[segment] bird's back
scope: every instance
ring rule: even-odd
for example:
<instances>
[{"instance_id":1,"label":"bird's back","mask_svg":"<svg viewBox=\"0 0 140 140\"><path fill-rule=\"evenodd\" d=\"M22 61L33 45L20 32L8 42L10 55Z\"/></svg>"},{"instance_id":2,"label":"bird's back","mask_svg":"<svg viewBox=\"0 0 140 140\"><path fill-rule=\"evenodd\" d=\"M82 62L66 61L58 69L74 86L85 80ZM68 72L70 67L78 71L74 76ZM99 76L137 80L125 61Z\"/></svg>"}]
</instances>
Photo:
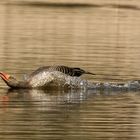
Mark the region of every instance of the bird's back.
<instances>
[{"instance_id":1,"label":"bird's back","mask_svg":"<svg viewBox=\"0 0 140 140\"><path fill-rule=\"evenodd\" d=\"M82 75L83 74L90 74L95 75L95 74L88 72L87 72L82 69L73 67L69 67L61 65L59 66L44 66L39 68L29 75L29 78L31 78L35 76L44 72L49 72L58 71L70 76L74 76L78 77Z\"/></svg>"},{"instance_id":2,"label":"bird's back","mask_svg":"<svg viewBox=\"0 0 140 140\"><path fill-rule=\"evenodd\" d=\"M65 66L44 66L42 67L41 67L36 70L29 75L29 77L34 77L34 76L39 74L40 73L47 72L51 71L49 72L58 71L71 76L74 76L74 73L72 68Z\"/></svg>"}]
</instances>

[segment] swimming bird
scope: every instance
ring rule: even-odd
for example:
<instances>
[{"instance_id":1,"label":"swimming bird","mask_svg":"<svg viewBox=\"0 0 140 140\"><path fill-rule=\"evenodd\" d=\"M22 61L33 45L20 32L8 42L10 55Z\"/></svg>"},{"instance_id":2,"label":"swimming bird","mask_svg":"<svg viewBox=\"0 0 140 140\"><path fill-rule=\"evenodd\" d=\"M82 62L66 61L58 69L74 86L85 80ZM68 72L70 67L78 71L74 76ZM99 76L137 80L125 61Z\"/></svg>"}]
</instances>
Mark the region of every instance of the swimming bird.
<instances>
[{"instance_id":1,"label":"swimming bird","mask_svg":"<svg viewBox=\"0 0 140 140\"><path fill-rule=\"evenodd\" d=\"M27 76L27 78L21 81L18 81L17 79L10 75L3 72L0 72L0 76L9 87L14 88L32 88L45 87L46 85L54 80L58 79L58 81L61 81L65 79L65 76L78 77L84 74L89 74L96 75L93 73L91 73L84 70L80 68L71 67L63 66L44 66L39 68Z\"/></svg>"}]
</instances>

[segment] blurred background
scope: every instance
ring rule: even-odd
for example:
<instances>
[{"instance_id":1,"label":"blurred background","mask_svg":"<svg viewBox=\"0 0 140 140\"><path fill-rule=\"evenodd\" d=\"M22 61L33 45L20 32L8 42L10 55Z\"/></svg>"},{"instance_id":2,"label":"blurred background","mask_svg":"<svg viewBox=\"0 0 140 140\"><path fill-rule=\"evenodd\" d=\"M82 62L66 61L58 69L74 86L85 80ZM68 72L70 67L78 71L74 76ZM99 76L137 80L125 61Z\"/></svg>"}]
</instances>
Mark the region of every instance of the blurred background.
<instances>
[{"instance_id":1,"label":"blurred background","mask_svg":"<svg viewBox=\"0 0 140 140\"><path fill-rule=\"evenodd\" d=\"M0 69L13 74L19 75L24 73L28 73L40 66L45 65L64 65L80 67L97 74L94 78L94 80L99 80L116 79L120 80L135 79L140 77L139 70L140 70L139 63L140 53L139 55L140 47L140 38L139 40L140 32L139 30L140 20L139 12L140 8L140 4L139 0L133 0L129 1L125 0L85 0L72 0L74 1L62 0L59 1L55 0L0 0L0 20L1 18L0 27Z\"/></svg>"},{"instance_id":2,"label":"blurred background","mask_svg":"<svg viewBox=\"0 0 140 140\"><path fill-rule=\"evenodd\" d=\"M98 74L94 76L84 75L82 78L94 81L122 82L129 80L140 79L140 0L58 0L0 0L0 71L4 71L20 78L26 73L30 73L37 68L44 65L65 65L73 67L80 67L86 70ZM115 139L140 140L140 96L139 91L98 91L94 90L88 91L76 90L64 91L58 91L22 90L14 91L8 90L2 80L0 82L0 139L5 140L33 139L34 140L63 140L78 140L100 140L113 140Z\"/></svg>"}]
</instances>

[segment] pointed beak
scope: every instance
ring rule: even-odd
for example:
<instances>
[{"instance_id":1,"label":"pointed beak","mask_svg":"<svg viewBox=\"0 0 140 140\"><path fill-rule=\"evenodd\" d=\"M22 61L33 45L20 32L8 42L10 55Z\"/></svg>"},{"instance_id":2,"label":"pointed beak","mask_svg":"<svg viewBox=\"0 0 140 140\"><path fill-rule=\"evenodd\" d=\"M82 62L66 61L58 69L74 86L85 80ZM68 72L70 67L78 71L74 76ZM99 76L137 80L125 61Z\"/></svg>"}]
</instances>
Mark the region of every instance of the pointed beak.
<instances>
[{"instance_id":1,"label":"pointed beak","mask_svg":"<svg viewBox=\"0 0 140 140\"><path fill-rule=\"evenodd\" d=\"M0 72L0 77L5 80L7 81L9 79L10 75L3 72Z\"/></svg>"}]
</instances>

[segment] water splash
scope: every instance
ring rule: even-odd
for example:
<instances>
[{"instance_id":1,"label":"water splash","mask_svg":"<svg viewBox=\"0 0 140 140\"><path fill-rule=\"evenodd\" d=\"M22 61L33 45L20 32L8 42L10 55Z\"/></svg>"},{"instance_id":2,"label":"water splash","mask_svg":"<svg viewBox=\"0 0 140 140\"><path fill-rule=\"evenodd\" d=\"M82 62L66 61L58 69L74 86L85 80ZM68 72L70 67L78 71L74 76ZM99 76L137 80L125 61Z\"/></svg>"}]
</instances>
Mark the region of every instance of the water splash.
<instances>
[{"instance_id":1,"label":"water splash","mask_svg":"<svg viewBox=\"0 0 140 140\"><path fill-rule=\"evenodd\" d=\"M54 72L46 72L40 73L33 78L34 79L30 81L33 86L34 87L38 87L43 85L48 86L48 87L54 85L52 86L63 87L67 87L73 89L92 90L92 89L107 90L140 90L140 82L139 80L129 81L122 83L118 83L104 82L94 82L94 83L87 80L83 79L79 77L73 77L57 71L52 71Z\"/></svg>"}]
</instances>

